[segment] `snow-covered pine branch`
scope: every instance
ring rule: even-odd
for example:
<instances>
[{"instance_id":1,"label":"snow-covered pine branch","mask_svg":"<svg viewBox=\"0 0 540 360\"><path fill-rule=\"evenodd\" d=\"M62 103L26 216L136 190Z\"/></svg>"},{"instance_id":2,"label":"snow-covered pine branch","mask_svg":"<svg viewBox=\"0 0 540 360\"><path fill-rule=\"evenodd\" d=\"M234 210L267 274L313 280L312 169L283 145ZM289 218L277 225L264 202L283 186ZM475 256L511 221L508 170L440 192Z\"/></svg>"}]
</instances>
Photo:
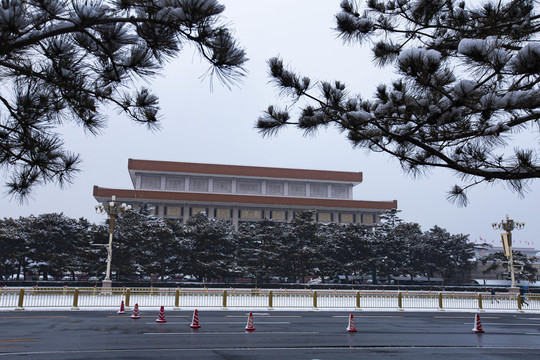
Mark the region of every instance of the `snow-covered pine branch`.
<instances>
[{"instance_id":1,"label":"snow-covered pine branch","mask_svg":"<svg viewBox=\"0 0 540 360\"><path fill-rule=\"evenodd\" d=\"M353 146L384 152L398 159L405 171L420 174L433 167L451 169L465 182L465 186L456 186L450 191L449 200L467 204L466 192L469 188L481 182L502 182L521 195L527 188L527 183L540 176L539 144L523 145L520 135L538 131L540 100L540 47L537 42L540 24L536 2L522 0L480 3L471 1L395 0L384 1L374 0L364 1L342 0L340 12L336 16L337 32L346 42L371 43L376 65L394 65L398 78L390 84L378 85L373 99L362 99L341 82L314 82L306 80L312 87L300 88L298 80L300 76L283 66L283 59L270 59L270 75L279 92L291 96L292 104L300 107L298 122L290 118L289 112L280 113L280 120L268 112L259 119L257 127L264 134L275 134L277 128L290 125L312 132L321 127L332 125L343 131ZM523 154L527 154L526 166L519 165Z\"/></svg>"},{"instance_id":2,"label":"snow-covered pine branch","mask_svg":"<svg viewBox=\"0 0 540 360\"><path fill-rule=\"evenodd\" d=\"M151 77L159 71L167 61L178 55L185 44L193 44L210 65L210 71L227 85L239 81L244 74L245 52L219 20L224 7L215 0L98 0L89 2L60 0L31 1L27 0L8 0L0 5L0 68L3 89L0 93L0 106L3 116L0 120L0 165L10 172L11 177L7 182L8 191L20 199L26 198L35 186L47 182L71 182L80 161L79 156L68 151L54 129L60 121L74 121L92 134L97 134L103 129L106 120L101 111L104 106L113 105L137 122L155 128L160 120L158 98L147 89L133 89L133 83Z\"/></svg>"}]
</instances>

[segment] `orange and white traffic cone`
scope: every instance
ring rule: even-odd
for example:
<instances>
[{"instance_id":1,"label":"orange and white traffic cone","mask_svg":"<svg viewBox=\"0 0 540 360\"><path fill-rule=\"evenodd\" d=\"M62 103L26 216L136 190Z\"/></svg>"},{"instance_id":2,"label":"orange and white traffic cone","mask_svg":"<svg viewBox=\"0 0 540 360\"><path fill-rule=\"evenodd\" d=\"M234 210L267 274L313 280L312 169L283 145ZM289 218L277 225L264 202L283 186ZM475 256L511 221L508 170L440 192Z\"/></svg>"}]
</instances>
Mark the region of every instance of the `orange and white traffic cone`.
<instances>
[{"instance_id":1,"label":"orange and white traffic cone","mask_svg":"<svg viewBox=\"0 0 540 360\"><path fill-rule=\"evenodd\" d=\"M117 313L120 314L125 314L125 309L124 302L122 299L120 309Z\"/></svg>"},{"instance_id":2,"label":"orange and white traffic cone","mask_svg":"<svg viewBox=\"0 0 540 360\"><path fill-rule=\"evenodd\" d=\"M199 323L198 312L198 311L199 310L195 309L193 315L192 323L191 323L190 327L193 328L199 328L201 327Z\"/></svg>"},{"instance_id":3,"label":"orange and white traffic cone","mask_svg":"<svg viewBox=\"0 0 540 360\"><path fill-rule=\"evenodd\" d=\"M480 318L478 312L475 317L474 327L472 330L473 333L484 333L484 331L482 328Z\"/></svg>"},{"instance_id":4,"label":"orange and white traffic cone","mask_svg":"<svg viewBox=\"0 0 540 360\"><path fill-rule=\"evenodd\" d=\"M134 307L132 316L130 317L133 319L138 319L140 318L138 304L137 302Z\"/></svg>"},{"instance_id":5,"label":"orange and white traffic cone","mask_svg":"<svg viewBox=\"0 0 540 360\"><path fill-rule=\"evenodd\" d=\"M164 306L161 306L159 316L157 320L156 318L156 322L160 323L164 323L168 321L165 319L165 315Z\"/></svg>"},{"instance_id":6,"label":"orange and white traffic cone","mask_svg":"<svg viewBox=\"0 0 540 360\"><path fill-rule=\"evenodd\" d=\"M347 329L348 332L357 332L357 330L355 326L354 318L352 312L349 317L349 321Z\"/></svg>"},{"instance_id":7,"label":"orange and white traffic cone","mask_svg":"<svg viewBox=\"0 0 540 360\"><path fill-rule=\"evenodd\" d=\"M245 330L248 331L255 331L254 325L253 322L253 316L251 311L249 314L249 315L247 323Z\"/></svg>"}]
</instances>

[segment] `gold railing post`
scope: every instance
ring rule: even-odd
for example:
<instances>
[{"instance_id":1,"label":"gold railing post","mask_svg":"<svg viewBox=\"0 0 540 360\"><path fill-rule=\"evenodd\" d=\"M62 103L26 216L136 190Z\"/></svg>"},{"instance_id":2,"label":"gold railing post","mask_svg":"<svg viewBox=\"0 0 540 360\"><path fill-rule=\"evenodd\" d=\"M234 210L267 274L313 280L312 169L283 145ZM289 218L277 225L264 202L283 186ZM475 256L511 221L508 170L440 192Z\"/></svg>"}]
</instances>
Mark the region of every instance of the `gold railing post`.
<instances>
[{"instance_id":1,"label":"gold railing post","mask_svg":"<svg viewBox=\"0 0 540 360\"><path fill-rule=\"evenodd\" d=\"M361 299L360 291L357 291L356 296L356 308L359 309L360 307L360 297Z\"/></svg>"},{"instance_id":2,"label":"gold railing post","mask_svg":"<svg viewBox=\"0 0 540 360\"><path fill-rule=\"evenodd\" d=\"M400 292L398 292L398 308L399 310L403 310L402 301L402 293Z\"/></svg>"},{"instance_id":3,"label":"gold railing post","mask_svg":"<svg viewBox=\"0 0 540 360\"><path fill-rule=\"evenodd\" d=\"M520 294L518 294L517 297L517 306L518 310L522 310L522 303L521 299L522 295Z\"/></svg>"},{"instance_id":4,"label":"gold railing post","mask_svg":"<svg viewBox=\"0 0 540 360\"><path fill-rule=\"evenodd\" d=\"M23 304L24 298L24 289L20 289L19 295L18 308L17 306L16 310L24 310Z\"/></svg>"},{"instance_id":5,"label":"gold railing post","mask_svg":"<svg viewBox=\"0 0 540 360\"><path fill-rule=\"evenodd\" d=\"M268 306L269 310L273 309L273 292L271 291L269 291L269 299Z\"/></svg>"},{"instance_id":6,"label":"gold railing post","mask_svg":"<svg viewBox=\"0 0 540 360\"><path fill-rule=\"evenodd\" d=\"M443 310L443 297L442 292L439 292L438 297L439 309L442 310Z\"/></svg>"},{"instance_id":7,"label":"gold railing post","mask_svg":"<svg viewBox=\"0 0 540 360\"><path fill-rule=\"evenodd\" d=\"M225 289L223 292L223 309L226 309L227 307L227 292Z\"/></svg>"},{"instance_id":8,"label":"gold railing post","mask_svg":"<svg viewBox=\"0 0 540 360\"><path fill-rule=\"evenodd\" d=\"M179 310L179 304L180 290L178 289L176 289L175 294L175 310Z\"/></svg>"},{"instance_id":9,"label":"gold railing post","mask_svg":"<svg viewBox=\"0 0 540 360\"><path fill-rule=\"evenodd\" d=\"M482 296L482 295L480 292L478 295L478 305L479 309L483 309Z\"/></svg>"},{"instance_id":10,"label":"gold railing post","mask_svg":"<svg viewBox=\"0 0 540 360\"><path fill-rule=\"evenodd\" d=\"M128 288L127 290L126 288L125 301L125 307L129 307L130 305L130 288Z\"/></svg>"},{"instance_id":11,"label":"gold railing post","mask_svg":"<svg viewBox=\"0 0 540 360\"><path fill-rule=\"evenodd\" d=\"M313 308L316 309L317 309L317 291L314 291L313 294Z\"/></svg>"},{"instance_id":12,"label":"gold railing post","mask_svg":"<svg viewBox=\"0 0 540 360\"><path fill-rule=\"evenodd\" d=\"M74 291L73 304L73 308L72 306L71 310L79 310L78 305L79 290L77 287Z\"/></svg>"}]
</instances>

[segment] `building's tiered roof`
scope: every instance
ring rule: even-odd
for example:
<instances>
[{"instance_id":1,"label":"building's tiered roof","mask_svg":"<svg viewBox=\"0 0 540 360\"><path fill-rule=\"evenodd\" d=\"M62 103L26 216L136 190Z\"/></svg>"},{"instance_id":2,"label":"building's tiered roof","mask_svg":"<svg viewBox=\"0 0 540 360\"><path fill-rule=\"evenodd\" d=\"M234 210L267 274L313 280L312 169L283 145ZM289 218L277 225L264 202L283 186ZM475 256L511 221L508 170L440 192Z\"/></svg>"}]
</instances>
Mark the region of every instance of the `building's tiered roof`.
<instances>
[{"instance_id":1,"label":"building's tiered roof","mask_svg":"<svg viewBox=\"0 0 540 360\"><path fill-rule=\"evenodd\" d=\"M333 199L307 198L275 196L261 196L229 194L179 192L144 190L133 190L102 188L94 185L93 194L96 197L110 197L114 195L119 199L126 199L139 200L143 201L147 199L169 201L204 202L226 204L244 204L284 206L318 207L362 209L374 209L387 210L397 208L397 201L372 201Z\"/></svg>"},{"instance_id":2,"label":"building's tiered roof","mask_svg":"<svg viewBox=\"0 0 540 360\"><path fill-rule=\"evenodd\" d=\"M299 179L305 179L321 181L341 182L345 182L353 184L358 184L362 182L362 172L356 172L330 171L282 168L264 167L229 165L179 162L128 159L128 168L133 182L137 172L175 173L190 174L198 174L241 177L262 178Z\"/></svg>"}]
</instances>

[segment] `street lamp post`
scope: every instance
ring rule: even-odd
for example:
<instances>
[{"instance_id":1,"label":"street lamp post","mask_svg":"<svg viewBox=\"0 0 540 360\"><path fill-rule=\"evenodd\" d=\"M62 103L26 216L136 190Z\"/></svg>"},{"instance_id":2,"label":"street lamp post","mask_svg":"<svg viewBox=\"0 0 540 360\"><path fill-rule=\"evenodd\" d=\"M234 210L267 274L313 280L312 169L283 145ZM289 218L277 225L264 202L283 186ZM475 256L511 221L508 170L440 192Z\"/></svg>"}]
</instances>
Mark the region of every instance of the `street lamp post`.
<instances>
[{"instance_id":1,"label":"street lamp post","mask_svg":"<svg viewBox=\"0 0 540 360\"><path fill-rule=\"evenodd\" d=\"M107 245L101 245L107 247L107 261L106 276L102 284L102 288L111 288L112 282L110 277L112 256L112 248L113 234L115 222L115 219L118 214L122 214L126 213L131 209L131 205L127 205L124 203L120 204L115 201L116 199L115 195L113 195L110 202L104 204L100 202L95 207L97 213L102 214L107 214L109 218L109 241Z\"/></svg>"},{"instance_id":2,"label":"street lamp post","mask_svg":"<svg viewBox=\"0 0 540 360\"><path fill-rule=\"evenodd\" d=\"M522 229L525 225L525 223L519 222L509 219L509 215L507 213L506 219L498 223L492 223L492 227L495 229L503 230L506 232L501 234L502 241L504 250L506 256L509 260L510 264L511 282L511 287L508 291L517 293L519 290L515 284L515 275L513 258L512 249L512 231L515 229Z\"/></svg>"}]
</instances>

